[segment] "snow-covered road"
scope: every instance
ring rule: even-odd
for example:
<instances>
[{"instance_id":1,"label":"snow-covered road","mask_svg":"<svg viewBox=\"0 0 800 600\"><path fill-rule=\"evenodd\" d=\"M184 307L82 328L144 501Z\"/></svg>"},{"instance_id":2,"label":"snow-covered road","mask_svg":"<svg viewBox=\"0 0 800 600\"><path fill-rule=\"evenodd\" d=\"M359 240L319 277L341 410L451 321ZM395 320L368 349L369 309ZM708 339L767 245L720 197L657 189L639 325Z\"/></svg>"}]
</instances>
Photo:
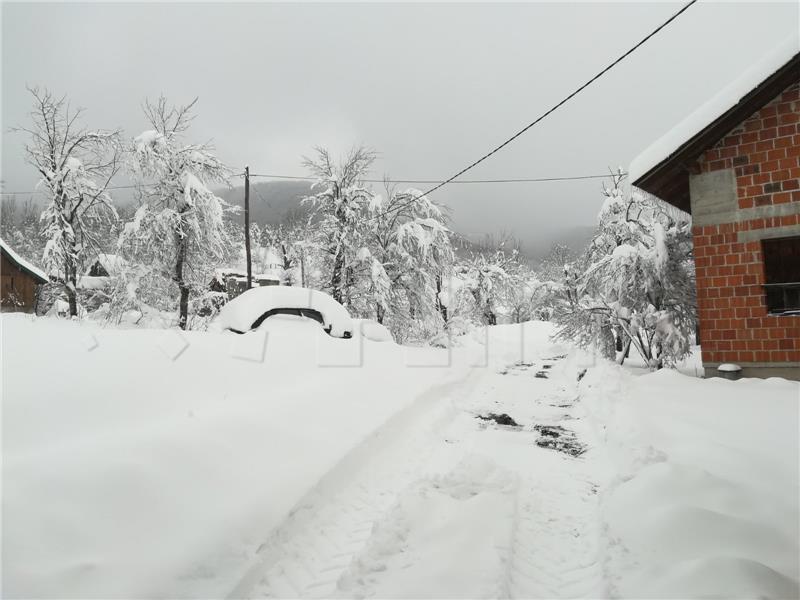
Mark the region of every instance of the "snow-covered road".
<instances>
[{"instance_id":1,"label":"snow-covered road","mask_svg":"<svg viewBox=\"0 0 800 600\"><path fill-rule=\"evenodd\" d=\"M556 426L574 432L581 444L581 410L575 403L578 381L565 379L558 348L543 344L519 357L519 328L493 330L489 346L500 359L472 371L464 380L432 388L347 456L302 502L266 541L230 597L394 597L398 598L531 597L601 597L606 591L600 563L598 484L592 480L590 452L580 456L537 445L537 439L552 437L534 430L534 426ZM512 415L518 427L481 419L491 413Z\"/></svg>"}]
</instances>

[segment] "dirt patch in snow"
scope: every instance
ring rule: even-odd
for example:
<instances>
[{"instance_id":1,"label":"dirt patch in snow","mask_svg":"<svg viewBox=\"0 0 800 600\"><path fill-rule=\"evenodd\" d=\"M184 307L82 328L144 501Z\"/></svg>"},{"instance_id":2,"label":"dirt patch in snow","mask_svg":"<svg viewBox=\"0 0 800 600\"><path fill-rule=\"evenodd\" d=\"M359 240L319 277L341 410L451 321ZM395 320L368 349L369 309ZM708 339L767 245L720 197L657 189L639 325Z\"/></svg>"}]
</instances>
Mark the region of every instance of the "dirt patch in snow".
<instances>
[{"instance_id":1,"label":"dirt patch in snow","mask_svg":"<svg viewBox=\"0 0 800 600\"><path fill-rule=\"evenodd\" d=\"M486 415L477 415L476 419L477 418L486 421L493 421L500 425L516 427L521 427L512 417L505 413L499 414L493 413L489 413Z\"/></svg>"},{"instance_id":2,"label":"dirt patch in snow","mask_svg":"<svg viewBox=\"0 0 800 600\"><path fill-rule=\"evenodd\" d=\"M569 455L575 457L581 456L586 450L586 446L578 441L574 432L558 425L535 425L534 430L538 432L539 436L536 442L537 446L555 450Z\"/></svg>"}]
</instances>

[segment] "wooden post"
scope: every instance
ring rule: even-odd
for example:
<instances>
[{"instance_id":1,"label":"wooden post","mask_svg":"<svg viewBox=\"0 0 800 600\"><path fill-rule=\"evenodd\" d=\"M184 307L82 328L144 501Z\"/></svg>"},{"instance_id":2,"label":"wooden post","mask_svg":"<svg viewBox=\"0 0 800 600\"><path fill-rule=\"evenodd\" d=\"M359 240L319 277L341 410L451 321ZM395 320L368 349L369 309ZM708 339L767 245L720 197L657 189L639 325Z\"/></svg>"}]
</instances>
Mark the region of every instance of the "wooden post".
<instances>
[{"instance_id":1,"label":"wooden post","mask_svg":"<svg viewBox=\"0 0 800 600\"><path fill-rule=\"evenodd\" d=\"M245 236L246 261L247 277L247 288L248 290L252 288L252 271L251 254L250 231L249 193L249 166L245 166L245 187L244 210Z\"/></svg>"}]
</instances>

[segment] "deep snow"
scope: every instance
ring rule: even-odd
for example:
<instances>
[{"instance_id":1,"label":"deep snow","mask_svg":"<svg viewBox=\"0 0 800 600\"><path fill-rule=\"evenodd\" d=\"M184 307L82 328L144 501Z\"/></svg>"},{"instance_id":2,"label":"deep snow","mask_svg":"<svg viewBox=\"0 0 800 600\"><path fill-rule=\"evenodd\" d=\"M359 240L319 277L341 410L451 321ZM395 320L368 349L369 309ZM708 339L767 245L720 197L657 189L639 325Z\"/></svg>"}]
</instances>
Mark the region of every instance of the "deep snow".
<instances>
[{"instance_id":1,"label":"deep snow","mask_svg":"<svg viewBox=\"0 0 800 600\"><path fill-rule=\"evenodd\" d=\"M668 371L650 374L605 363L549 340L550 324L503 325L477 332L451 351L400 347L391 342L334 339L313 323L275 316L251 334L101 329L91 324L7 314L2 316L3 428L3 597L12 597L526 597L798 597L798 413L800 386L783 380L703 380ZM578 457L542 447L542 426L563 427L587 450ZM521 427L508 427L475 418L490 412L510 414Z\"/></svg>"}]
</instances>

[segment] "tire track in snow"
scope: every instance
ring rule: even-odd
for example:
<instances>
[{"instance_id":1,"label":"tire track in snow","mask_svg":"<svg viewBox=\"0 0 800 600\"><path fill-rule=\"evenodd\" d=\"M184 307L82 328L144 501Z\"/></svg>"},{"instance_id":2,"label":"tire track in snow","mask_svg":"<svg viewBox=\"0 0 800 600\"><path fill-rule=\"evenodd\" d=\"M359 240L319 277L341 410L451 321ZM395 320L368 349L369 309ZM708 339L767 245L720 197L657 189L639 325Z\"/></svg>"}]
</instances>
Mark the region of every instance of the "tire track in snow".
<instances>
[{"instance_id":1,"label":"tire track in snow","mask_svg":"<svg viewBox=\"0 0 800 600\"><path fill-rule=\"evenodd\" d=\"M229 598L292 597L328 597L335 591L338 578L372 534L373 525L392 508L401 489L415 479L415 474L435 447L438 432L458 414L452 398L482 374L483 369L469 369L463 376L455 381L434 386L422 394L410 405L396 414L364 441L346 455L296 506L260 547L239 581L229 594Z\"/></svg>"},{"instance_id":2,"label":"tire track in snow","mask_svg":"<svg viewBox=\"0 0 800 600\"><path fill-rule=\"evenodd\" d=\"M480 369L456 382L433 387L353 451L312 490L260 548L255 561L231 594L231 598L284 597L315 597L389 595L404 569L426 571L418 553L421 536L419 515L435 511L442 494L462 494L464 486L468 487L464 500L481 495L493 501L498 510L490 514L471 513L468 506L453 518L456 523L470 529L473 523L490 519L501 542L493 547L497 560L494 587L477 583L470 596L522 598L589 598L607 595L600 557L602 552L597 487L591 480L591 450L579 459L534 445L534 431L493 428L475 422L471 414L497 408L496 395L505 383L540 395L527 416L539 423L572 426L582 418L570 386L558 387L564 380L534 378L538 362L512 368L524 371L511 379ZM493 438L487 436L504 436L522 446L526 469L493 461L491 443L480 454L511 482L498 487L482 478L481 469L458 469L472 455L476 442ZM466 401L456 406L452 399L463 389L476 382L478 372L483 374ZM432 463L446 466L438 477ZM427 566L427 572L438 569L436 564ZM510 404L509 413L522 406Z\"/></svg>"}]
</instances>

